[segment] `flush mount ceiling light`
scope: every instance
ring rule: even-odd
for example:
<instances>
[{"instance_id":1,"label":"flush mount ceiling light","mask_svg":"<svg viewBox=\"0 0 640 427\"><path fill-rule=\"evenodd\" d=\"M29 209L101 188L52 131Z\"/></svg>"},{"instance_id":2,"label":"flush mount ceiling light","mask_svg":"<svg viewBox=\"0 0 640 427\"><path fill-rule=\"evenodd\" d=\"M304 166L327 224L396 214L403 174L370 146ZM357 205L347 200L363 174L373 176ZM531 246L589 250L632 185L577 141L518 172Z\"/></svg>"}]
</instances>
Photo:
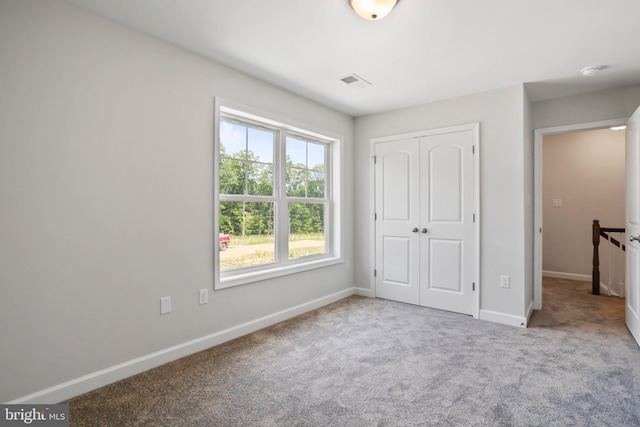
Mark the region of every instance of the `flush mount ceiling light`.
<instances>
[{"instance_id":1,"label":"flush mount ceiling light","mask_svg":"<svg viewBox=\"0 0 640 427\"><path fill-rule=\"evenodd\" d=\"M603 67L601 66L591 66L589 67L583 68L580 72L583 76L587 77L591 77L596 76Z\"/></svg>"},{"instance_id":2,"label":"flush mount ceiling light","mask_svg":"<svg viewBox=\"0 0 640 427\"><path fill-rule=\"evenodd\" d=\"M616 131L625 130L626 128L626 126L622 125L624 126L620 126L610 127L611 130Z\"/></svg>"},{"instance_id":3,"label":"flush mount ceiling light","mask_svg":"<svg viewBox=\"0 0 640 427\"><path fill-rule=\"evenodd\" d=\"M395 7L399 0L349 0L349 4L356 13L363 18L369 20L379 20L385 16Z\"/></svg>"}]
</instances>

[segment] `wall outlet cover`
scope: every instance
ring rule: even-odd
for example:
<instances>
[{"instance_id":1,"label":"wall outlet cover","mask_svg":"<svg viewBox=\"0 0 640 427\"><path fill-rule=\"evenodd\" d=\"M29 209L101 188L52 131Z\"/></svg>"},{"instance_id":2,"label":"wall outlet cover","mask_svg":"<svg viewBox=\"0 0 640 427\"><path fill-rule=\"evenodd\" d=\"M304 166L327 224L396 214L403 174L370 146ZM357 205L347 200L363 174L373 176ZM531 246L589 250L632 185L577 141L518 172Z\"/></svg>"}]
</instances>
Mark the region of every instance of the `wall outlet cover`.
<instances>
[{"instance_id":1,"label":"wall outlet cover","mask_svg":"<svg viewBox=\"0 0 640 427\"><path fill-rule=\"evenodd\" d=\"M162 297L160 300L160 314L166 314L170 313L172 309L171 306L171 297L169 296L167 297Z\"/></svg>"},{"instance_id":2,"label":"wall outlet cover","mask_svg":"<svg viewBox=\"0 0 640 427\"><path fill-rule=\"evenodd\" d=\"M510 276L508 276L503 275L500 279L500 283L502 288L510 288Z\"/></svg>"}]
</instances>

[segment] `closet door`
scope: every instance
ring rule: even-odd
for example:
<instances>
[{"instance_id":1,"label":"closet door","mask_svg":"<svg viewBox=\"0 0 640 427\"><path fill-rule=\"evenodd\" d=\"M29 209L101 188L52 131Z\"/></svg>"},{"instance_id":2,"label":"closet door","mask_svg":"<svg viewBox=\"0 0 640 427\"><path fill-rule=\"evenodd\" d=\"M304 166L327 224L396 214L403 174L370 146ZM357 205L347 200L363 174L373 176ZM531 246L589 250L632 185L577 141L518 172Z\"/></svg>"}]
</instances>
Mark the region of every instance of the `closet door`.
<instances>
[{"instance_id":1,"label":"closet door","mask_svg":"<svg viewBox=\"0 0 640 427\"><path fill-rule=\"evenodd\" d=\"M418 137L375 144L375 204L376 230L375 234L376 266L376 297L384 298L419 305L419 249L420 237L418 229L419 223L419 146Z\"/></svg>"},{"instance_id":2,"label":"closet door","mask_svg":"<svg viewBox=\"0 0 640 427\"><path fill-rule=\"evenodd\" d=\"M470 129L454 131L434 131L420 138L420 262L422 268L420 274L420 305L466 314L473 314L474 298L473 294L474 260L474 165L473 154L474 132Z\"/></svg>"},{"instance_id":3,"label":"closet door","mask_svg":"<svg viewBox=\"0 0 640 427\"><path fill-rule=\"evenodd\" d=\"M478 141L479 125L471 124L408 135L408 137L388 138L374 144L375 230L375 296L465 314L473 315L477 304L475 284L477 255L477 224L475 220L477 185L477 162L474 146Z\"/></svg>"}]
</instances>

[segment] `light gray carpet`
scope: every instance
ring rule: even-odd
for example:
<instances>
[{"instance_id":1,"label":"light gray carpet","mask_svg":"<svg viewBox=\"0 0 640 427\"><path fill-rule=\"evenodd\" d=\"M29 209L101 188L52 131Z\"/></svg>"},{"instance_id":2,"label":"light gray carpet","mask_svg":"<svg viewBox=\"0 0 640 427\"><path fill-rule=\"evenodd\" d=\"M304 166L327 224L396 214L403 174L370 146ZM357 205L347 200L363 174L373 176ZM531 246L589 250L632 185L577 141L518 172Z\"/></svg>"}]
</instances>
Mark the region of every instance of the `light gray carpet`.
<instances>
[{"instance_id":1,"label":"light gray carpet","mask_svg":"<svg viewBox=\"0 0 640 427\"><path fill-rule=\"evenodd\" d=\"M544 283L544 311L535 313L527 330L476 320L466 316L378 299L352 297L326 307L70 400L72 426L633 426L640 425L640 351L624 326L624 303L620 298L589 295L589 283L551 280Z\"/></svg>"}]
</instances>

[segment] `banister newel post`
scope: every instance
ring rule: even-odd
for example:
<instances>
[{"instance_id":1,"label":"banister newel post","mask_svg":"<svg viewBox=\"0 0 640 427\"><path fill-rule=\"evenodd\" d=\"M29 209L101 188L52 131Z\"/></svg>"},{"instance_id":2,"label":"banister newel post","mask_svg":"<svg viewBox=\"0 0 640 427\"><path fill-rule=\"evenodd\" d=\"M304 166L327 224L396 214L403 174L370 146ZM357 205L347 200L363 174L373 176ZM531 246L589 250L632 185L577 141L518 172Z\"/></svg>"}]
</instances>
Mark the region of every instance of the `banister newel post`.
<instances>
[{"instance_id":1,"label":"banister newel post","mask_svg":"<svg viewBox=\"0 0 640 427\"><path fill-rule=\"evenodd\" d=\"M600 224L598 219L593 221L592 235L593 249L593 259L592 282L592 293L595 295L599 295L600 281L599 258L599 251L598 251L600 240Z\"/></svg>"}]
</instances>

